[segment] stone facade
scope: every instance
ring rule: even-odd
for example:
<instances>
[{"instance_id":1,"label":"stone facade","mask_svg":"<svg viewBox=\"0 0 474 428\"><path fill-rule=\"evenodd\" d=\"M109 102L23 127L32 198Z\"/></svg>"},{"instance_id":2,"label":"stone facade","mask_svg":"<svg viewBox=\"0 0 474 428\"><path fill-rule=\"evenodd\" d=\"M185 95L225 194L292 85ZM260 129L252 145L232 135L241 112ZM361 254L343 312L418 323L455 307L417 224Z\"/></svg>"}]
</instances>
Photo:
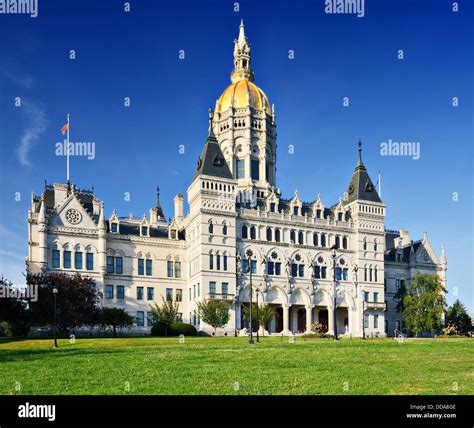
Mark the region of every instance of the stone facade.
<instances>
[{"instance_id":1,"label":"stone facade","mask_svg":"<svg viewBox=\"0 0 474 428\"><path fill-rule=\"evenodd\" d=\"M379 197L362 160L362 148L359 142L359 158L344 197L333 206L325 206L319 194L313 202L302 201L297 193L285 200L276 186L276 114L264 92L253 83L254 74L250 67L250 48L242 22L234 50L234 70L231 76L232 83L217 100L214 112L210 111L209 134L187 193L189 213L184 215L184 196L179 194L174 198L175 212L171 223L166 220L158 198L148 217L119 217L115 212L106 220L103 204L91 191L83 190L71 183L46 186L41 195L33 196L28 216L29 232L27 269L76 272L93 277L103 296L103 305L121 307L138 318L134 333L149 333L150 324L147 318L151 303L161 304L163 298L179 301L180 319L209 334L214 330L202 322L196 312L196 302L202 299L221 299L229 304L230 321L218 334L238 334L248 323L242 312L242 305L249 304L251 288L254 301L270 304L274 310L274 317L267 329L268 333L289 334L308 331L311 325L320 322L325 332L334 333L334 310L338 334L383 336L403 327L401 315L396 312L394 294L402 281L409 281L416 271L439 274L446 283L446 258L443 250L440 259L436 257L425 235L422 241L411 242L407 231L386 231L384 225L386 207Z\"/></svg>"}]
</instances>

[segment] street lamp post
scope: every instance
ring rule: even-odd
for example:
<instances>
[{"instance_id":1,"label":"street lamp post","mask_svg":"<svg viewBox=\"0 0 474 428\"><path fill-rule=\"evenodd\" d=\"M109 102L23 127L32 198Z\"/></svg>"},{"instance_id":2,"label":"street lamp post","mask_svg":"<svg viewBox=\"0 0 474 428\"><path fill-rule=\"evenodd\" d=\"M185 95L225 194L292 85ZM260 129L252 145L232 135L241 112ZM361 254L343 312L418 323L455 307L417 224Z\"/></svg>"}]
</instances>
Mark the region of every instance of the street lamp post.
<instances>
[{"instance_id":1,"label":"street lamp post","mask_svg":"<svg viewBox=\"0 0 474 428\"><path fill-rule=\"evenodd\" d=\"M253 295L252 286L252 272L251 261L251 257L248 257L248 268L249 272L250 288L250 331L249 344L254 344L253 335L252 313L252 293Z\"/></svg>"},{"instance_id":2,"label":"street lamp post","mask_svg":"<svg viewBox=\"0 0 474 428\"><path fill-rule=\"evenodd\" d=\"M256 340L258 344L259 342L259 330L260 326L259 309L259 302L258 304L259 291L257 287L256 292L256 313L258 326L257 329Z\"/></svg>"},{"instance_id":3,"label":"street lamp post","mask_svg":"<svg viewBox=\"0 0 474 428\"><path fill-rule=\"evenodd\" d=\"M54 348L56 348L58 347L57 340L57 296L58 290L55 286L53 289L54 305Z\"/></svg>"},{"instance_id":4,"label":"street lamp post","mask_svg":"<svg viewBox=\"0 0 474 428\"><path fill-rule=\"evenodd\" d=\"M333 288L334 302L333 301L334 308L333 313L334 333L334 340L338 340L337 326L336 313L337 305L336 284L336 247L334 244L331 249L332 249L333 267Z\"/></svg>"}]
</instances>

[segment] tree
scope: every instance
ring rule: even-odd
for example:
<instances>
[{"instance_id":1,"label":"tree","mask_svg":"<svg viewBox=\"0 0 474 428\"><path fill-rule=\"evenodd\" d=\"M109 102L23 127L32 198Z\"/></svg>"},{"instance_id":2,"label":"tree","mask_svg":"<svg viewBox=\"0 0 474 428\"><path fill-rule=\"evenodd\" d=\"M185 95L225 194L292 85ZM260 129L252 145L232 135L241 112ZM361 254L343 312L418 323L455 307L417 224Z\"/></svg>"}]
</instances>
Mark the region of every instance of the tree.
<instances>
[{"instance_id":1,"label":"tree","mask_svg":"<svg viewBox=\"0 0 474 428\"><path fill-rule=\"evenodd\" d=\"M197 308L198 314L202 321L207 324L211 325L214 329L214 335L216 335L217 328L221 328L225 326L228 322L230 317L228 307L226 302L218 300L207 300L205 301L201 301L197 303Z\"/></svg>"},{"instance_id":2,"label":"tree","mask_svg":"<svg viewBox=\"0 0 474 428\"><path fill-rule=\"evenodd\" d=\"M117 327L122 328L127 327L131 327L135 322L135 318L129 314L122 308L116 308L104 307L99 310L99 323L105 326L111 327L113 331L113 337L116 338L116 333Z\"/></svg>"},{"instance_id":3,"label":"tree","mask_svg":"<svg viewBox=\"0 0 474 428\"><path fill-rule=\"evenodd\" d=\"M465 306L458 298L452 306L448 307L445 317L445 327L450 328L454 334L467 335L471 330L471 318L468 314Z\"/></svg>"},{"instance_id":4,"label":"tree","mask_svg":"<svg viewBox=\"0 0 474 428\"><path fill-rule=\"evenodd\" d=\"M178 314L179 308L178 303L171 300L166 300L162 297L163 303L161 307L156 304L150 305L154 324L163 324L165 331L165 336L167 336L168 328L170 324L176 322Z\"/></svg>"},{"instance_id":5,"label":"tree","mask_svg":"<svg viewBox=\"0 0 474 428\"><path fill-rule=\"evenodd\" d=\"M54 304L53 289L57 288L57 324L59 332L62 336L66 336L70 330L74 331L76 327L83 325L92 325L96 323L96 316L98 304L101 296L96 287L95 281L91 278L77 274L73 275L69 275L65 273L50 273L42 272L34 274L27 274L27 285L38 285L38 300L35 302L29 301L28 305L31 312L31 319L32 325L51 325L54 321Z\"/></svg>"},{"instance_id":6,"label":"tree","mask_svg":"<svg viewBox=\"0 0 474 428\"><path fill-rule=\"evenodd\" d=\"M260 325L265 330L270 322L273 318L274 314L273 308L268 304L264 304L258 305L258 310L256 303L252 303L252 324L253 328L252 331L256 331ZM242 305L242 310L247 320L250 320L250 306Z\"/></svg>"},{"instance_id":7,"label":"tree","mask_svg":"<svg viewBox=\"0 0 474 428\"><path fill-rule=\"evenodd\" d=\"M425 331L434 332L440 329L442 325L442 318L446 304L445 299L446 288L444 288L438 275L421 274L417 272L410 281L407 286L399 290L395 297L400 299L398 307L402 312L407 329L416 336L420 333Z\"/></svg>"},{"instance_id":8,"label":"tree","mask_svg":"<svg viewBox=\"0 0 474 428\"><path fill-rule=\"evenodd\" d=\"M257 311L257 307L256 303L252 303L252 331L254 332L258 330L259 325L261 325L260 320L260 314L258 310ZM250 322L250 305L242 305L242 311L247 321Z\"/></svg>"},{"instance_id":9,"label":"tree","mask_svg":"<svg viewBox=\"0 0 474 428\"><path fill-rule=\"evenodd\" d=\"M14 287L12 282L2 277L0 280L0 285L2 294L0 297L0 321L4 322L3 328L5 331L13 336L27 336L31 326L31 314L28 308L28 300L21 297L6 297L12 295Z\"/></svg>"},{"instance_id":10,"label":"tree","mask_svg":"<svg viewBox=\"0 0 474 428\"><path fill-rule=\"evenodd\" d=\"M263 328L263 334L264 336L264 332L268 325L270 323L274 316L274 311L272 307L267 304L263 304L259 306L258 314L259 316L259 323Z\"/></svg>"}]
</instances>

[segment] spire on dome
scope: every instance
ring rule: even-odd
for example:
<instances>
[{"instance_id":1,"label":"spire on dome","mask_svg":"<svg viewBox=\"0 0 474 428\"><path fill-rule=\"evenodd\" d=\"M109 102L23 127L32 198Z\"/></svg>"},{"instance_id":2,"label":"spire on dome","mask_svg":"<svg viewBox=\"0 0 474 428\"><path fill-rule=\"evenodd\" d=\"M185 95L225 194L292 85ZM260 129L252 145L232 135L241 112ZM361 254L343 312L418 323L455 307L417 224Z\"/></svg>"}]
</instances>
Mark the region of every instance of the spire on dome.
<instances>
[{"instance_id":1,"label":"spire on dome","mask_svg":"<svg viewBox=\"0 0 474 428\"><path fill-rule=\"evenodd\" d=\"M231 75L231 79L232 83L242 80L247 80L253 82L254 78L253 72L250 68L250 44L247 39L245 35L245 27L242 19L241 21L238 39L234 40L234 69Z\"/></svg>"}]
</instances>

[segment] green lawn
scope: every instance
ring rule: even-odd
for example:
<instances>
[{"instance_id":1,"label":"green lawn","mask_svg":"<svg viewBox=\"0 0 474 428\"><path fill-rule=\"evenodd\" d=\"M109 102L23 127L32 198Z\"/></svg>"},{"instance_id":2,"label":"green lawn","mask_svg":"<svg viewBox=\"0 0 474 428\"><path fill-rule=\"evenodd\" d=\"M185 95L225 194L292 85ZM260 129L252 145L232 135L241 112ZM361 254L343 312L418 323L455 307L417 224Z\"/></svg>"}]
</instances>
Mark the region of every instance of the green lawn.
<instances>
[{"instance_id":1,"label":"green lawn","mask_svg":"<svg viewBox=\"0 0 474 428\"><path fill-rule=\"evenodd\" d=\"M180 343L178 338L109 338L77 339L75 343L60 339L58 349L52 349L52 340L16 340L0 339L0 394L220 394L423 394L474 394L474 342L470 339L411 339L401 344L391 339L359 340L344 340L338 343L329 340L297 338L295 343L289 343L287 338L264 338L260 344L249 345L246 338L223 337L219 338L185 338L185 343ZM15 386L21 385L20 391L15 390Z\"/></svg>"}]
</instances>

